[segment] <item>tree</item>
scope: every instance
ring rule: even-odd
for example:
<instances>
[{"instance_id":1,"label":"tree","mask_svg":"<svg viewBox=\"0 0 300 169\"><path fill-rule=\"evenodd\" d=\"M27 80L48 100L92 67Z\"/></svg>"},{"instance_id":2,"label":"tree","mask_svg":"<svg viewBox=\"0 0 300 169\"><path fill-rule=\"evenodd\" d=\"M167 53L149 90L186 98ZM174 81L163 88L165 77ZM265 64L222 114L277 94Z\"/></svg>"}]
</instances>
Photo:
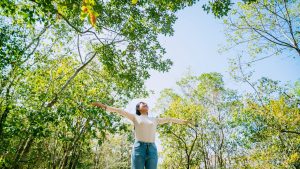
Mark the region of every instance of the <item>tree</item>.
<instances>
[{"instance_id":1,"label":"tree","mask_svg":"<svg viewBox=\"0 0 300 169\"><path fill-rule=\"evenodd\" d=\"M226 28L226 35L228 44L224 49L229 50L234 47L238 46L243 48L245 52L240 56L242 60L241 64L243 67L251 65L258 61L274 56L282 54L286 57L291 57L296 58L300 56L299 39L299 28L296 26L300 24L298 19L299 13L299 1L295 0L294 1L280 0L268 0L266 1L260 0L252 3L238 3L235 9L231 10L229 16L224 21ZM238 61L234 61L234 65L238 65Z\"/></svg>"},{"instance_id":2,"label":"tree","mask_svg":"<svg viewBox=\"0 0 300 169\"><path fill-rule=\"evenodd\" d=\"M177 82L179 90L167 89L163 90L157 105L157 110L164 116L183 117L194 121L194 125L184 127L173 125L164 125L159 128L160 136L163 147L163 162L161 167L166 168L259 168L299 168L299 136L300 132L299 109L299 81L294 85L281 85L280 82L265 78L259 79L254 87L261 97L257 97L257 93L253 93L249 92L240 94L236 91L225 88L225 85L222 79L222 75L218 73L206 73L199 76L187 75Z\"/></svg>"},{"instance_id":3,"label":"tree","mask_svg":"<svg viewBox=\"0 0 300 169\"><path fill-rule=\"evenodd\" d=\"M230 112L235 106L238 98L235 92L229 89L225 89L221 74L217 73L206 73L199 76L194 76L188 75L176 83L180 89L180 94L171 89L166 89L162 92L159 102L158 109L162 112L161 116L169 116L189 118L195 124L185 128L178 126L163 126L160 130L160 137L164 148L163 153L164 160L162 166L162 167L167 168L171 165L170 162L177 168L196 168L200 167L207 168L224 168L231 167L231 157L233 152L230 148L230 135L232 132L227 122L230 120Z\"/></svg>"},{"instance_id":4,"label":"tree","mask_svg":"<svg viewBox=\"0 0 300 169\"><path fill-rule=\"evenodd\" d=\"M5 0L0 2L1 42L1 59L0 118L0 166L4 168L81 168L89 164L89 153L91 149L90 140L97 139L100 146L104 141L106 133L115 133L126 129L117 117L88 107L88 103L95 100L99 100L107 104L119 106L125 105L130 99L147 95L147 91L144 86L144 80L150 77L148 72L152 69L164 72L170 68L172 61L163 58L165 51L157 40L158 34L173 35L172 27L176 19L175 12L195 3L195 1L140 1L134 5L131 1L108 1L78 0L65 2L59 1L26 0L22 1Z\"/></svg>"},{"instance_id":5,"label":"tree","mask_svg":"<svg viewBox=\"0 0 300 169\"><path fill-rule=\"evenodd\" d=\"M238 162L239 161L235 167L238 168L299 168L299 144L300 132L299 123L300 125L299 116L299 96L294 91L297 87L284 88L280 86L278 82L263 77L259 82L258 89L263 95L263 103L257 99L257 97L250 95L244 97L244 103L241 108L233 112L233 116L231 124L234 129L235 127L236 135L235 133L236 140L240 140L237 145L242 152L236 156Z\"/></svg>"}]
</instances>

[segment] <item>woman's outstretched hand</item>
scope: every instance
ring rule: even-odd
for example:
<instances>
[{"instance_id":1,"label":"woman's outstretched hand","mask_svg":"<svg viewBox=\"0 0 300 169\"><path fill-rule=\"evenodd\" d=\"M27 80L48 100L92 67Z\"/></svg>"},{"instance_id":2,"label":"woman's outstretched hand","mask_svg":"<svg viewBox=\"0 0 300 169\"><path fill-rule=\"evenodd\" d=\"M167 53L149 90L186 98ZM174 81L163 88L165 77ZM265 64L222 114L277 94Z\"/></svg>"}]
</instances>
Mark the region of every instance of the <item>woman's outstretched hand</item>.
<instances>
[{"instance_id":1,"label":"woman's outstretched hand","mask_svg":"<svg viewBox=\"0 0 300 169\"><path fill-rule=\"evenodd\" d=\"M183 124L195 126L195 124L191 121L193 120L185 120L184 119Z\"/></svg>"},{"instance_id":2,"label":"woman's outstretched hand","mask_svg":"<svg viewBox=\"0 0 300 169\"><path fill-rule=\"evenodd\" d=\"M190 122L188 120L184 120L183 119L182 124L188 124Z\"/></svg>"},{"instance_id":3,"label":"woman's outstretched hand","mask_svg":"<svg viewBox=\"0 0 300 169\"><path fill-rule=\"evenodd\" d=\"M189 120L181 120L180 124L186 124L184 125L191 124L191 121Z\"/></svg>"},{"instance_id":4,"label":"woman's outstretched hand","mask_svg":"<svg viewBox=\"0 0 300 169\"><path fill-rule=\"evenodd\" d=\"M94 106L99 107L105 109L108 107L106 105L99 102L92 102L91 105Z\"/></svg>"}]
</instances>

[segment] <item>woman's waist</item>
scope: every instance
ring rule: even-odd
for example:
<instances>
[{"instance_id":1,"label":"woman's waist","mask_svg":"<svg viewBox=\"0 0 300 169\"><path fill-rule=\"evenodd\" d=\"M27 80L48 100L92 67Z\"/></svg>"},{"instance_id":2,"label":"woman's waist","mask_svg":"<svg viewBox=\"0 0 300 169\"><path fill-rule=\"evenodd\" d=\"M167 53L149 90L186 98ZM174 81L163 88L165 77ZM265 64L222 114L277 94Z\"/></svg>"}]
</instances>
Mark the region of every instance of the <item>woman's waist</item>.
<instances>
[{"instance_id":1,"label":"woman's waist","mask_svg":"<svg viewBox=\"0 0 300 169\"><path fill-rule=\"evenodd\" d=\"M138 140L135 140L135 143L137 143L137 142L141 144L146 144L151 145L149 144L155 145L155 142L151 142Z\"/></svg>"}]
</instances>

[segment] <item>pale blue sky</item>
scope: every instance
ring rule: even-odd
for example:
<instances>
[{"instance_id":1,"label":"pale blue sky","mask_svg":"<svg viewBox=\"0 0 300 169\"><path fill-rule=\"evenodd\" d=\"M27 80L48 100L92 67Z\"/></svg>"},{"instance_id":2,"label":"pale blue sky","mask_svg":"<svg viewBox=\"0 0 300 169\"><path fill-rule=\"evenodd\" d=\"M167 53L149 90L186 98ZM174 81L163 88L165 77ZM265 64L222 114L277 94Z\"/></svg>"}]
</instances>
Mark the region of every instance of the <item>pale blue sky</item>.
<instances>
[{"instance_id":1,"label":"pale blue sky","mask_svg":"<svg viewBox=\"0 0 300 169\"><path fill-rule=\"evenodd\" d=\"M209 72L218 72L223 74L226 87L234 89L241 89L241 85L244 90L247 90L247 86L235 82L229 75L229 66L227 58L235 55L238 49L227 53L219 54L220 45L226 44L224 33L224 27L221 20L215 19L211 14L207 14L203 11L200 2L194 6L187 8L177 14L178 18L174 26L175 34L171 37L160 37L160 42L167 50L166 58L170 58L174 63L170 71L166 73L151 72L151 78L145 83L148 89L155 91L155 94L147 98L136 99L130 102L130 104L125 109L134 114L136 102L143 101L147 102L150 108L149 116L156 116L155 112L151 112L151 108L153 108L161 90L165 88L176 88L176 82L186 73L189 67L196 75ZM300 58L298 55L295 59L283 56L275 57L258 62L255 68L254 80L263 76L268 77L274 80L279 80L283 82L289 81L293 82L300 78ZM161 150L159 140L157 140L159 150Z\"/></svg>"},{"instance_id":2,"label":"pale blue sky","mask_svg":"<svg viewBox=\"0 0 300 169\"><path fill-rule=\"evenodd\" d=\"M146 81L147 88L155 91L155 94L147 98L135 99L125 108L134 114L135 104L139 101L143 100L149 104L150 108L154 106L160 91L166 88L176 88L176 82L185 74L189 68L197 75L204 73L216 71L220 73L224 76L225 84L228 88L238 89L241 87L241 83L236 83L228 74L229 69L228 58L236 55L238 48L228 53L218 53L219 48L226 43L224 33L224 27L221 20L215 19L212 14L207 14L202 10L201 3L199 3L194 6L186 8L178 13L177 12L178 19L174 26L175 34L171 37L160 36L160 42L167 50L166 58L170 58L174 63L170 71L166 73L161 73L154 71L151 72L151 78ZM268 77L274 80L279 80L283 82L291 81L293 82L300 78L300 57L296 55L296 58L282 56L276 57L278 56L257 62L255 69L254 80L263 76ZM245 83L243 88L247 89L247 85Z\"/></svg>"}]
</instances>

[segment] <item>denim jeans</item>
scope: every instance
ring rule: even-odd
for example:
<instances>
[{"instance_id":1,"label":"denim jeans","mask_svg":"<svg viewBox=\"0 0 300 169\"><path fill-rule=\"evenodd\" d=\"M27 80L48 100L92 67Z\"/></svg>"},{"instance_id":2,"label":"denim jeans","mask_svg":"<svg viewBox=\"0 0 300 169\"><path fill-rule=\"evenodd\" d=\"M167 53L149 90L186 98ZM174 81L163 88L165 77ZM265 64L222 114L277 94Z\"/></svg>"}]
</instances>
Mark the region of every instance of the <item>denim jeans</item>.
<instances>
[{"instance_id":1,"label":"denim jeans","mask_svg":"<svg viewBox=\"0 0 300 169\"><path fill-rule=\"evenodd\" d=\"M155 143L151 143L139 141L135 141L133 145L131 156L131 168L134 169L145 169L143 168L150 169L157 169L158 158L157 149Z\"/></svg>"}]
</instances>

